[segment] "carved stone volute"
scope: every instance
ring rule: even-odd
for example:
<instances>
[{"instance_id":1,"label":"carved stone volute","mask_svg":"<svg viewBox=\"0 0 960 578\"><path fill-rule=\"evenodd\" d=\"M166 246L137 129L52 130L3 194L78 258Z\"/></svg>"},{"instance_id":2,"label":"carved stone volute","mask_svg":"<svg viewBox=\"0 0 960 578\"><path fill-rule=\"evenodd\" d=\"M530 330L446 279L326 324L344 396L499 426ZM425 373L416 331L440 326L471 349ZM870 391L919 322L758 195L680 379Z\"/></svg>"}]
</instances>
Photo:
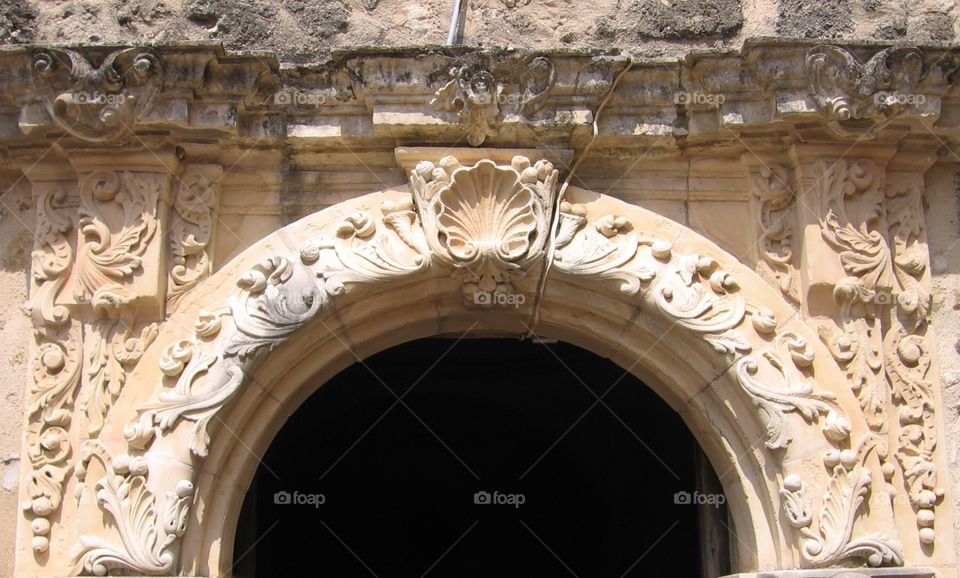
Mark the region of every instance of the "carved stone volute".
<instances>
[{"instance_id":1,"label":"carved stone volute","mask_svg":"<svg viewBox=\"0 0 960 578\"><path fill-rule=\"evenodd\" d=\"M873 124L881 124L901 112L905 106L914 106L918 97L913 93L923 73L923 56L919 49L912 47L888 48L877 53L864 63L846 49L834 46L822 45L811 49L807 54L805 63L810 93L831 127L839 134L872 130ZM856 125L856 121L874 121L865 128Z\"/></svg>"},{"instance_id":2,"label":"carved stone volute","mask_svg":"<svg viewBox=\"0 0 960 578\"><path fill-rule=\"evenodd\" d=\"M99 143L124 141L132 132L138 120L150 110L163 85L164 70L160 59L148 50L134 48L111 52L99 64L95 64L77 52L69 50L45 50L34 53L33 83L42 96L47 112L56 124L71 135L86 141Z\"/></svg>"}]
</instances>

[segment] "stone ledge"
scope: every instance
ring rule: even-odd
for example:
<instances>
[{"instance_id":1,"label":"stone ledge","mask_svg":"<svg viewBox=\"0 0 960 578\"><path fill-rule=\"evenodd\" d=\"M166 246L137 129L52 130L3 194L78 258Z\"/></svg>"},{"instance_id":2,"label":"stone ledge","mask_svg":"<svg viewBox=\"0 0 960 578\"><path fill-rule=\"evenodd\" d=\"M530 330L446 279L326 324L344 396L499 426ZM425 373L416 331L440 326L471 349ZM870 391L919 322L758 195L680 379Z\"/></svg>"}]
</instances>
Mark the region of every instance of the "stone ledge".
<instances>
[{"instance_id":1,"label":"stone ledge","mask_svg":"<svg viewBox=\"0 0 960 578\"><path fill-rule=\"evenodd\" d=\"M589 138L596 111L630 60L614 53L426 48L343 51L324 67L283 68L272 55L230 54L211 44L138 47L34 47L0 50L0 69L7 80L0 92L0 141L48 141L68 133L63 145L94 142L117 145L136 138L295 138L301 146L329 144L346 137L368 142L415 140L428 132L438 145L468 141L472 146L521 147L566 147ZM801 135L806 140L902 140L911 135L942 138L960 135L960 115L940 112L960 104L952 83L960 58L944 47L898 47L861 43L819 45L813 42L759 40L747 43L740 52L718 51L693 54L681 61L634 61L605 106L599 128L598 145L674 148L738 139L756 139L759 130ZM111 66L124 80L120 86L103 86L102 73Z\"/></svg>"},{"instance_id":2,"label":"stone ledge","mask_svg":"<svg viewBox=\"0 0 960 578\"><path fill-rule=\"evenodd\" d=\"M927 568L863 568L829 569L803 570L784 570L754 573L741 573L729 575L722 578L884 578L888 577L911 578L933 578L937 575L933 569Z\"/></svg>"}]
</instances>

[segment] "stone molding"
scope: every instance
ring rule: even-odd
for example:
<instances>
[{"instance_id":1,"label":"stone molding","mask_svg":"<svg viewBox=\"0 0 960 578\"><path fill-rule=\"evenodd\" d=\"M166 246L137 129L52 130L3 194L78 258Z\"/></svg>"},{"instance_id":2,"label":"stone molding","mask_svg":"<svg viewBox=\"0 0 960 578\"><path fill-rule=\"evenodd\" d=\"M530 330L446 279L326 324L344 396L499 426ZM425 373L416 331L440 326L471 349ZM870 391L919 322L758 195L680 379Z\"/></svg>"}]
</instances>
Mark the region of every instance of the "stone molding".
<instances>
[{"instance_id":1,"label":"stone molding","mask_svg":"<svg viewBox=\"0 0 960 578\"><path fill-rule=\"evenodd\" d=\"M204 130L245 138L288 138L318 144L348 138L368 141L411 136L428 128L439 142L500 145L568 142L590 136L594 112L630 59L605 53L541 53L453 48L424 51L372 50L338 53L329 65L312 69L282 69L270 55L229 55L213 44L142 48L16 48L0 52L0 68L14 72L0 93L0 138L43 140L64 132L84 143L121 144L137 133L149 140L158 130L184 136ZM696 54L681 62L637 62L626 74L599 127L599 143L613 145L657 143L658 147L675 148L687 137L720 142L730 130L749 142L755 126L779 122L801 134L852 140L898 138L904 131L953 137L956 121L940 112L957 98L950 89L960 59L944 47L888 47L878 44L839 45L761 40L748 42L740 53Z\"/></svg>"}]
</instances>

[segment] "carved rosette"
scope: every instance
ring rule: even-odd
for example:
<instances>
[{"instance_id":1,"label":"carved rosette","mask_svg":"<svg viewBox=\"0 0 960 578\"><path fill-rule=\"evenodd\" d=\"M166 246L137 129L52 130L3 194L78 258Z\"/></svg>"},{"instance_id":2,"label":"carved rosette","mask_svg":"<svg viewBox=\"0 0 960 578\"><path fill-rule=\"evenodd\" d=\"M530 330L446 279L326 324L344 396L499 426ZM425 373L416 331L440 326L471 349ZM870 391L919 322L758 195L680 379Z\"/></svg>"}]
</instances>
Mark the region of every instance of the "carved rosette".
<instances>
[{"instance_id":1,"label":"carved rosette","mask_svg":"<svg viewBox=\"0 0 960 578\"><path fill-rule=\"evenodd\" d=\"M147 50L134 48L111 52L103 61L96 65L77 52L70 50L44 50L34 53L33 81L52 120L70 135L92 143L121 142L132 134L138 119L145 117L153 107L155 99L162 89L164 72L159 58Z\"/></svg>"},{"instance_id":2,"label":"carved rosette","mask_svg":"<svg viewBox=\"0 0 960 578\"><path fill-rule=\"evenodd\" d=\"M839 136L869 137L874 131L902 112L905 106L911 107L915 105L915 88L922 78L923 66L923 55L916 47L887 48L875 54L865 64L845 48L825 45L812 48L807 54L805 64L809 91L818 107L827 120L828 126ZM856 123L863 120L872 121L865 125Z\"/></svg>"},{"instance_id":3,"label":"carved rosette","mask_svg":"<svg viewBox=\"0 0 960 578\"><path fill-rule=\"evenodd\" d=\"M475 299L478 294L512 294L515 290L513 282L527 274L533 264L542 262L549 233L550 218L557 190L558 172L549 161L539 161L532 165L526 157L516 156L508 167L486 159L468 167L461 166L455 157L446 157L437 164L422 161L411 173L410 180L416 206L421 217L426 241L435 257L454 270L456 276L463 280L463 291L466 304L490 303L494 300Z\"/></svg>"}]
</instances>

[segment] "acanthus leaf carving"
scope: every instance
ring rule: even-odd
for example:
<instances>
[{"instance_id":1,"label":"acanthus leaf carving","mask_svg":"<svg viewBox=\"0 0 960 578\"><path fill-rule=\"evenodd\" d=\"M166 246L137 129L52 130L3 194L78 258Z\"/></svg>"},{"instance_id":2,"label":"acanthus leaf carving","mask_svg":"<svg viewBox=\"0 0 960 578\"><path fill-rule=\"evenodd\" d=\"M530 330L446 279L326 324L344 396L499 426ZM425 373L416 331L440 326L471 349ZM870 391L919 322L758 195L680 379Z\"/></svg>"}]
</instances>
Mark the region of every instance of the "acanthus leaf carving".
<instances>
[{"instance_id":1,"label":"acanthus leaf carving","mask_svg":"<svg viewBox=\"0 0 960 578\"><path fill-rule=\"evenodd\" d=\"M132 326L132 320L120 319L99 319L85 332L84 347L84 370L85 382L89 384L89 389L81 404L87 419L88 434L93 437L102 429L106 415L126 381L126 374L138 362L144 351L157 336L158 328L155 323L149 323L142 328L139 335L135 335Z\"/></svg>"},{"instance_id":2,"label":"acanthus leaf carving","mask_svg":"<svg viewBox=\"0 0 960 578\"><path fill-rule=\"evenodd\" d=\"M697 255L676 255L669 242L655 236L638 234L626 218L606 214L589 226L585 207L563 202L560 210L554 268L567 274L620 281L619 291L628 296L647 295L666 317L681 327L697 333L719 353L736 357L750 353L753 348L739 328L750 307L753 327L760 334L774 334L777 351L766 351L762 356L784 380L781 387L771 386L758 378L759 362L754 356L740 357L736 364L736 373L740 385L767 418L767 446L772 449L786 448L792 439L785 413L795 412L811 423L824 416L823 436L832 441L841 441L850 437L851 423L836 404L833 393L815 391L815 383L798 373L813 363L813 350L801 337L791 332L777 334L777 321L771 312L748 305L732 275L720 269L713 258Z\"/></svg>"},{"instance_id":3,"label":"acanthus leaf carving","mask_svg":"<svg viewBox=\"0 0 960 578\"><path fill-rule=\"evenodd\" d=\"M805 482L795 474L787 476L782 483L781 496L784 515L790 525L797 529L804 540L800 549L803 563L809 567L827 567L839 565L850 559L862 560L872 567L903 565L902 546L897 540L881 533L874 533L864 536L855 535L856 520L863 515L864 506L872 488L872 473L865 463L878 442L878 438L871 433L861 441L857 449L831 450L823 460L831 475L815 526L812 500Z\"/></svg>"},{"instance_id":4,"label":"acanthus leaf carving","mask_svg":"<svg viewBox=\"0 0 960 578\"><path fill-rule=\"evenodd\" d=\"M77 257L75 281L75 296L78 302L90 304L99 317L114 317L122 307L130 304L138 295L125 284L142 268L144 254L158 229L158 202L168 202L168 177L158 173L140 173L108 171L93 171L81 181L79 217L80 231L83 238ZM103 205L111 203L119 205L122 211L118 226L109 218L110 209Z\"/></svg>"},{"instance_id":5,"label":"acanthus leaf carving","mask_svg":"<svg viewBox=\"0 0 960 578\"><path fill-rule=\"evenodd\" d=\"M145 448L157 433L165 432L184 419L195 423L191 452L200 457L206 456L209 442L208 423L238 389L263 356L316 316L332 297L346 293L354 284L402 278L424 270L430 263L423 240L415 230L416 215L408 201L404 203L387 202L382 207L383 232L367 213L355 213L347 216L340 224L334 236L309 242L300 251L300 264L280 256L265 259L241 276L226 312L203 311L197 320L195 339L177 341L167 347L161 359L161 369L164 375L177 379L175 386L160 392L159 399L143 404L137 421L125 427L125 435L133 447ZM223 315L234 321L229 328L222 328ZM202 352L200 342L210 342Z\"/></svg>"},{"instance_id":6,"label":"acanthus leaf carving","mask_svg":"<svg viewBox=\"0 0 960 578\"><path fill-rule=\"evenodd\" d=\"M333 299L363 285L390 283L434 268L452 269L468 283L501 289L546 256L551 208L555 202L557 172L544 160L533 165L521 156L508 166L484 160L466 168L450 156L438 164L422 163L411 173L411 196L381 204L379 214L369 209L344 215L336 228L302 246L298 260L280 256L264 259L241 277L227 307L199 313L194 335L170 342L160 359L160 369L165 377L157 396L139 407L139 415L123 431L131 447L149 452L152 441L184 421L192 424L191 454L201 459L208 454L210 422L246 381L265 355L322 312ZM768 419L768 448L785 448L792 440L789 412L809 423L820 423L824 437L837 444L846 443L853 429L830 393L819 392L808 369L814 361L812 348L796 332L780 332L774 312L747 302L735 278L709 256L677 254L667 240L635 229L629 219L612 213L588 220L585 206L563 203L558 212L554 267L563 274L616 281L621 294L657 308L667 320L697 334L721 354L733 357L739 384ZM776 347L752 356L754 341L746 336L751 327Z\"/></svg>"},{"instance_id":7,"label":"acanthus leaf carving","mask_svg":"<svg viewBox=\"0 0 960 578\"><path fill-rule=\"evenodd\" d=\"M736 365L736 373L739 384L766 416L767 424L767 437L765 444L769 449L784 449L792 440L785 413L795 412L809 423L815 422L822 414L826 416L823 429L825 437L834 441L841 441L850 437L851 423L836 404L836 396L830 392L816 392L813 381L804 379L800 369L810 366L814 359L813 350L805 340L793 332L785 332L777 336L775 342L776 348L764 352L763 356L779 374L783 381L783 386L772 386L758 377L759 367L757 359L751 356L741 358Z\"/></svg>"},{"instance_id":8,"label":"acanthus leaf carving","mask_svg":"<svg viewBox=\"0 0 960 578\"><path fill-rule=\"evenodd\" d=\"M148 324L135 333L137 311L135 304L140 294L130 283L143 268L145 254L156 236L160 225L159 207L167 201L168 176L158 173L136 173L125 171L97 170L83 176L80 185L80 206L78 212L81 237L74 276L74 296L77 302L90 304L96 318L86 327L84 340L85 362L83 396L80 403L86 413L88 434L93 437L101 430L107 413L125 383L126 372L136 364L145 348L150 345L157 333L156 325Z\"/></svg>"},{"instance_id":9,"label":"acanthus leaf carving","mask_svg":"<svg viewBox=\"0 0 960 578\"><path fill-rule=\"evenodd\" d=\"M396 202L386 202L381 207L383 227L379 227L368 213L358 212L346 216L339 226L335 236L308 243L301 251L301 261L308 265L315 265L324 291L332 296L343 294L351 284L384 281L413 274L425 270L430 264L430 256L421 232L417 226L417 215L413 209L412 198ZM320 262L322 251L332 251L335 258L331 263Z\"/></svg>"},{"instance_id":10,"label":"acanthus leaf carving","mask_svg":"<svg viewBox=\"0 0 960 578\"><path fill-rule=\"evenodd\" d=\"M96 483L96 499L98 504L113 520L121 541L121 545L114 544L98 536L82 536L73 554L76 562L74 573L84 572L99 576L125 571L149 575L169 575L176 571L176 554L170 549L186 530L188 512L193 499L194 487L191 480L179 480L173 492L167 492L158 504L157 496L148 488L149 467L143 456L118 455L112 457L99 441L88 441L83 448L83 455L76 474L81 483L85 480L87 467L92 459L98 459L107 474Z\"/></svg>"},{"instance_id":11,"label":"acanthus leaf carving","mask_svg":"<svg viewBox=\"0 0 960 578\"><path fill-rule=\"evenodd\" d=\"M879 168L870 161L840 161L829 169L821 160L814 166L821 177L822 236L838 253L847 276L836 283L833 296L840 309L840 332L821 325L821 337L845 370L872 432L887 435L888 428L887 408L892 405L899 407L899 429L895 436L896 460L900 467L909 498L916 512L921 543L934 543L934 510L944 491L937 486L933 454L937 444L935 396L927 376L930 367L929 348L924 336L932 301L925 281L928 265L927 249L921 238L923 231L922 194L918 186L903 187L888 185L882 190ZM884 450L880 457L889 483L895 470Z\"/></svg>"},{"instance_id":12,"label":"acanthus leaf carving","mask_svg":"<svg viewBox=\"0 0 960 578\"><path fill-rule=\"evenodd\" d=\"M591 229L578 234L587 224L585 207L564 202L561 207L559 232L555 242L556 252L554 265L558 270L574 275L621 281L620 292L629 296L637 295L641 291L642 283L654 280L661 266L660 261L669 260L673 250L670 243L662 239L637 234L627 219L617 215L607 215L598 220ZM654 260L635 259L641 246L649 246Z\"/></svg>"},{"instance_id":13,"label":"acanthus leaf carving","mask_svg":"<svg viewBox=\"0 0 960 578\"><path fill-rule=\"evenodd\" d=\"M134 447L145 447L157 432L166 432L182 418L194 422L194 435L190 450L197 456L206 456L209 442L208 424L225 402L230 399L242 383L246 372L250 371L265 353L280 343L315 315L326 300L326 295L315 286L306 272L283 257L264 259L238 280L238 288L231 300L230 313L234 323L228 334L207 332L207 338L219 334L212 349L199 355L195 354L196 342L176 342L172 350L169 346L161 361L165 375L178 378L175 387L163 390L157 400L142 405L137 423L128 424L124 434ZM198 342L204 325L198 323ZM172 358L180 359L176 364L171 363Z\"/></svg>"},{"instance_id":14,"label":"acanthus leaf carving","mask_svg":"<svg viewBox=\"0 0 960 578\"><path fill-rule=\"evenodd\" d=\"M840 307L840 330L834 330L827 322L818 326L819 335L833 356L844 369L851 388L857 396L862 411L870 429L881 434L887 430L887 420L886 407L889 401L889 389L884 371L882 354L872 337L878 331L876 319L856 316L851 312L860 300L860 281L848 276L836 284L833 292L834 300Z\"/></svg>"},{"instance_id":15,"label":"acanthus leaf carving","mask_svg":"<svg viewBox=\"0 0 960 578\"><path fill-rule=\"evenodd\" d=\"M910 502L915 509L920 543L929 545L935 542L935 507L944 497L944 489L938 485L934 453L938 442L935 387L928 377L932 362L930 346L926 334L932 302L926 279L929 262L927 247L922 240L924 226L922 190L918 186L888 187L886 192L888 224L892 250L892 265L897 285L889 317L890 325L884 340L884 356L886 370L898 408L897 460L901 467Z\"/></svg>"},{"instance_id":16,"label":"acanthus leaf carving","mask_svg":"<svg viewBox=\"0 0 960 578\"><path fill-rule=\"evenodd\" d=\"M865 303L871 303L880 291L889 291L893 286L893 273L888 245L882 227L884 215L884 197L880 168L871 160L849 161L841 158L829 166L822 160L816 161L815 166L819 187L821 235L825 241L839 253L841 263L845 272L857 281L856 289L860 300Z\"/></svg>"},{"instance_id":17,"label":"acanthus leaf carving","mask_svg":"<svg viewBox=\"0 0 960 578\"><path fill-rule=\"evenodd\" d=\"M86 141L99 143L115 141L121 142L132 134L138 119L143 118L150 112L163 85L164 72L160 59L150 51L138 48L113 51L96 67L82 55L72 50L43 50L35 53L33 76L34 84L42 96L49 115L58 126L70 134Z\"/></svg>"}]
</instances>

